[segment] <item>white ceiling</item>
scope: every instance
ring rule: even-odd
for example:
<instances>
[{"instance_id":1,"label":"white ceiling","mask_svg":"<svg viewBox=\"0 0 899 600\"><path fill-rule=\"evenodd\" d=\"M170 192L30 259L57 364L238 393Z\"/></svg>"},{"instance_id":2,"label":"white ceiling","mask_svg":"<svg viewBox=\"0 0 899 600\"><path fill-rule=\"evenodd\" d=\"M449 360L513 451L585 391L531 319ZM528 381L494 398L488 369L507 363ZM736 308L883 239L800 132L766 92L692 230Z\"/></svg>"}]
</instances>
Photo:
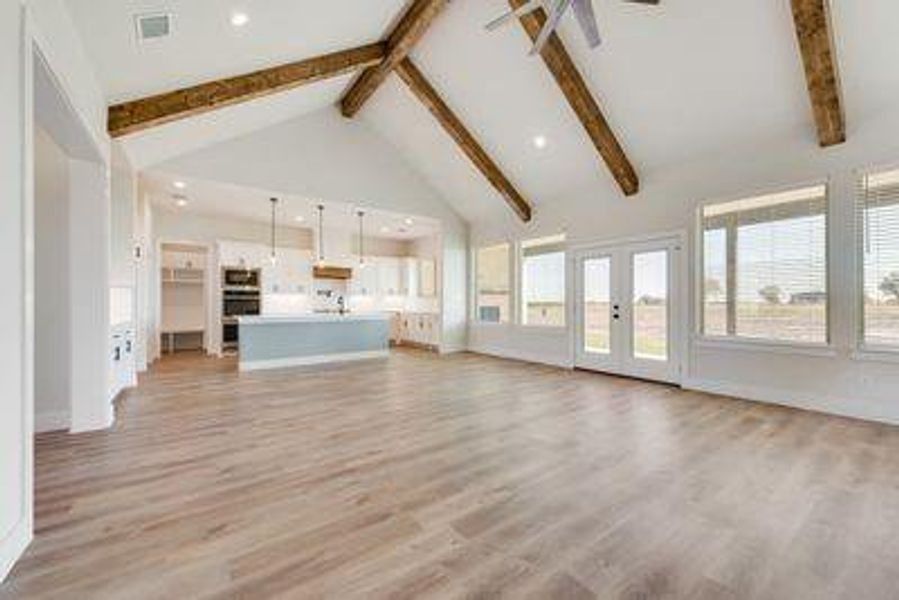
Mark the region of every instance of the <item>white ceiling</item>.
<instances>
[{"instance_id":1,"label":"white ceiling","mask_svg":"<svg viewBox=\"0 0 899 600\"><path fill-rule=\"evenodd\" d=\"M360 208L352 204L286 194L278 192L175 175L156 170L143 173L143 182L154 204L161 209L201 215L217 215L267 223L271 221L271 209L270 198L278 197L276 212L279 227L317 228L318 219L316 207L320 204L324 206L324 222L327 229L357 231L359 224L357 213ZM366 235L395 240L411 240L436 235L440 230L440 224L436 220L412 214L402 214L364 207L364 228ZM188 203L184 206L178 206L178 197L183 197ZM181 189L175 187L176 182L184 183L185 187Z\"/></svg>"},{"instance_id":2,"label":"white ceiling","mask_svg":"<svg viewBox=\"0 0 899 600\"><path fill-rule=\"evenodd\" d=\"M594 0L605 45L591 53L571 20L563 21L562 36L644 182L673 167L724 153L752 157L754 148L775 146L780 140L804 139L814 147L816 136L787 0L663 0L659 7L638 6L615 0ZM226 3L209 0L174 1L68 0L110 100L129 98L379 39L406 2L400 0L262 0ZM597 189L597 201L620 193L541 61L527 56L529 40L517 23L490 34L482 26L508 6L506 0L454 0L412 54L416 63L538 211L575 190ZM501 200L396 78L391 79L362 111L361 118L382 135L470 222L507 210ZM850 138L860 123L896 106L899 96L899 70L892 64L899 32L899 4L893 0L867 0L863 2L833 2L835 36ZM140 167L328 105L336 100L346 81L336 81L308 88L153 132L127 142ZM131 15L162 8L173 11L177 18L174 38L154 46L135 46ZM232 9L246 10L251 20L245 29L235 33L227 21ZM530 142L535 134L546 135L550 145L538 152Z\"/></svg>"},{"instance_id":3,"label":"white ceiling","mask_svg":"<svg viewBox=\"0 0 899 600\"><path fill-rule=\"evenodd\" d=\"M194 84L373 42L380 39L404 5L404 0L212 0L68 0L68 4L110 102L119 102ZM174 16L173 34L169 38L142 43L136 41L134 15L166 11ZM231 26L230 17L234 11L244 11L250 18L248 24L239 29Z\"/></svg>"}]
</instances>

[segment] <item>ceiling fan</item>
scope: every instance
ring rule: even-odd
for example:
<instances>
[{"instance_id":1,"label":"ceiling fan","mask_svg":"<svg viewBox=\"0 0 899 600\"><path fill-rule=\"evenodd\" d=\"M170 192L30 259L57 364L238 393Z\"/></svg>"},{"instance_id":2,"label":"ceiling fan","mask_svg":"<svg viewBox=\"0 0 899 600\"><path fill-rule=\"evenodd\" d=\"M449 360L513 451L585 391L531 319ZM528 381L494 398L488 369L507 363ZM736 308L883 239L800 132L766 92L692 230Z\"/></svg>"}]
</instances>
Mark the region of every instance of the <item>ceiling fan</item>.
<instances>
[{"instance_id":1,"label":"ceiling fan","mask_svg":"<svg viewBox=\"0 0 899 600\"><path fill-rule=\"evenodd\" d=\"M559 24L562 17L569 8L573 8L576 17L582 31L590 47L595 48L602 44L593 7L592 0L530 0L521 6L488 23L485 29L492 31L510 21L541 8L545 9L547 13L547 20L537 39L530 53L532 55L539 53ZM632 3L654 5L658 5L661 0L623 0Z\"/></svg>"}]
</instances>

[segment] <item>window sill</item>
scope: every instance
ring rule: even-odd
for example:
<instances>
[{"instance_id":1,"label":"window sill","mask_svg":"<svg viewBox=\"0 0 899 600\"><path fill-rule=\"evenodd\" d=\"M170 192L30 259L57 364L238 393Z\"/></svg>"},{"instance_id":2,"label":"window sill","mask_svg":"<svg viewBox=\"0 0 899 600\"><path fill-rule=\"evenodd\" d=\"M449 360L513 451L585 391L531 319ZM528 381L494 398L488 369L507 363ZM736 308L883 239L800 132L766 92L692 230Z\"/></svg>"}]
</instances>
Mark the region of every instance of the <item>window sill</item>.
<instances>
[{"instance_id":1,"label":"window sill","mask_svg":"<svg viewBox=\"0 0 899 600\"><path fill-rule=\"evenodd\" d=\"M880 347L864 346L854 350L851 354L851 359L862 362L899 363L899 348L893 347Z\"/></svg>"},{"instance_id":2,"label":"window sill","mask_svg":"<svg viewBox=\"0 0 899 600\"><path fill-rule=\"evenodd\" d=\"M778 354L797 355L832 358L838 355L836 348L827 344L801 343L780 341L758 340L747 338L734 338L695 336L693 342L695 347L707 349L722 349L742 351L762 352Z\"/></svg>"}]
</instances>

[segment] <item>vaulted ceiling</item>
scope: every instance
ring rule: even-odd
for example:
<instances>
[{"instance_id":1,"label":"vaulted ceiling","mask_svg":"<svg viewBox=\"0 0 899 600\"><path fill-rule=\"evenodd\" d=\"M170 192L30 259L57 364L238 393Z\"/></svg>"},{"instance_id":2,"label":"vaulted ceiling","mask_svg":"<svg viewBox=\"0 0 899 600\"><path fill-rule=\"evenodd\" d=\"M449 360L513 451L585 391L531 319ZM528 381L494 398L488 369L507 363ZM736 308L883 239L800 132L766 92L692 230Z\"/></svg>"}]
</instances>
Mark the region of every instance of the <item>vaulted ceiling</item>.
<instances>
[{"instance_id":1,"label":"vaulted ceiling","mask_svg":"<svg viewBox=\"0 0 899 600\"><path fill-rule=\"evenodd\" d=\"M789 0L670 1L653 8L611 0L594 0L605 45L590 52L573 22L565 19L559 33L640 176L649 179L668 168L725 152L771 146L784 139L807 139L809 146L818 143ZM110 104L380 40L407 6L405 0L245 0L228 4L213 0L126 1L116 0L68 0ZM516 24L488 34L482 25L508 8L507 0L453 0L412 52L413 60L512 182L538 209L574 190L595 187L598 200L621 192L540 59L527 57L530 40ZM501 199L410 92L392 74L356 117L387 139L467 220L483 219L507 209ZM891 63L899 33L899 6L892 0L832 3L835 52L841 78L848 136L860 122L895 106L899 98L899 73ZM130 136L125 143L138 165L145 166L316 110L331 110L353 77L345 76ZM134 38L133 14L163 9L175 15L174 35L162 42L138 44ZM251 19L241 30L229 24L230 10L244 10ZM535 135L545 135L548 147L539 151L531 142Z\"/></svg>"}]
</instances>

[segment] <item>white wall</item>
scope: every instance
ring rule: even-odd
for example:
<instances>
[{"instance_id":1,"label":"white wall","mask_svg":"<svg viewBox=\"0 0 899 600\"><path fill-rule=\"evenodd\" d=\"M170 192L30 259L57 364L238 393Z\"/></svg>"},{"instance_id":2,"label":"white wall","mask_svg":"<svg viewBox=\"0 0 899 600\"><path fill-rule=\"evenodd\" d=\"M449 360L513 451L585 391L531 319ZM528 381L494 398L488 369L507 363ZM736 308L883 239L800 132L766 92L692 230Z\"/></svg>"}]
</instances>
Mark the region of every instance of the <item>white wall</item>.
<instances>
[{"instance_id":1,"label":"white wall","mask_svg":"<svg viewBox=\"0 0 899 600\"><path fill-rule=\"evenodd\" d=\"M404 214L414 214L439 220L442 226L442 261L444 266L442 292L443 328L442 337L445 348L454 350L466 347L466 301L468 226L440 195L400 156L396 149L361 121L344 119L331 107L321 111L201 150L158 165L159 169L171 174L335 201L356 203L363 206Z\"/></svg>"},{"instance_id":2,"label":"white wall","mask_svg":"<svg viewBox=\"0 0 899 600\"><path fill-rule=\"evenodd\" d=\"M33 477L33 370L32 359L34 332L33 310L34 276L33 249L33 149L32 131L35 86L33 48L38 48L57 79L69 105L81 125L90 132L91 145L99 154L103 170L108 163L108 138L105 133L105 101L62 0L0 0L0 140L0 197L0 249L13 275L6 284L0 300L0 477L0 577L4 577L31 538L33 527L32 487ZM108 281L98 283L105 292ZM107 348L103 348L100 355L105 359Z\"/></svg>"},{"instance_id":3,"label":"white wall","mask_svg":"<svg viewBox=\"0 0 899 600\"><path fill-rule=\"evenodd\" d=\"M806 138L785 139L768 147L740 148L662 172L642 173L642 189L638 196L626 199L611 189L586 189L565 197L547 199L553 211L536 214L533 223L525 227L507 217L472 225L473 246L505 239L519 239L565 231L571 245L606 242L628 237L681 230L689 233L691 243L687 257L691 293L695 287L696 210L700 202L729 198L821 180L830 181L831 207L831 293L833 348L823 356L731 345L710 347L691 340L685 382L688 386L849 415L899 423L899 399L894 392L899 384L899 369L894 363L853 357L855 345L855 255L853 210L855 170L875 165L899 164L899 112L880 114L869 120L849 123L849 142L839 147L824 150L815 145L811 123ZM470 329L471 349L555 364L571 365L573 329L548 333L517 326L474 325ZM695 305L690 302L690 331L694 331Z\"/></svg>"},{"instance_id":4,"label":"white wall","mask_svg":"<svg viewBox=\"0 0 899 600\"><path fill-rule=\"evenodd\" d=\"M137 205L137 176L120 145L116 142L112 146L110 182L111 208L111 245L110 268L110 287L135 288L135 267L133 259L133 244Z\"/></svg>"},{"instance_id":5,"label":"white wall","mask_svg":"<svg viewBox=\"0 0 899 600\"><path fill-rule=\"evenodd\" d=\"M153 236L156 241L179 242L191 242L207 245L211 245L221 240L266 244L270 244L271 234L270 225L261 222L224 216L197 214L186 211L175 211L154 207L154 219ZM276 233L278 246L304 249L311 249L313 245L313 234L309 228L278 227Z\"/></svg>"},{"instance_id":6,"label":"white wall","mask_svg":"<svg viewBox=\"0 0 899 600\"><path fill-rule=\"evenodd\" d=\"M110 311L109 304L110 208L109 185L106 165L72 158L70 162L70 238L69 268L71 272L71 304L72 324L71 335L72 395L71 430L75 432L106 428L112 425L114 415L109 396L110 368Z\"/></svg>"},{"instance_id":7,"label":"white wall","mask_svg":"<svg viewBox=\"0 0 899 600\"><path fill-rule=\"evenodd\" d=\"M69 225L70 212L69 199L69 157L45 130L37 128L35 132L35 290L35 387L34 392L35 428L37 432L65 429L69 427L71 374L69 361L70 349L70 316Z\"/></svg>"},{"instance_id":8,"label":"white wall","mask_svg":"<svg viewBox=\"0 0 899 600\"><path fill-rule=\"evenodd\" d=\"M0 0L0 140L0 218L0 252L9 267L9 277L0 296L0 413L0 580L5 576L30 539L32 530L30 500L31 408L27 393L25 356L26 346L27 265L25 252L24 163L25 96L21 78L23 58L21 50L22 38L19 1L15 0Z\"/></svg>"},{"instance_id":9,"label":"white wall","mask_svg":"<svg viewBox=\"0 0 899 600\"><path fill-rule=\"evenodd\" d=\"M134 219L134 238L133 243L139 253L135 260L136 281L135 304L135 327L137 334L135 354L136 368L138 372L146 372L150 358L155 349L155 336L150 334L154 330L152 324L152 314L153 298L151 272L153 265L150 258L154 241L152 229L152 207L149 197L143 189L140 177L137 177L137 188L136 207Z\"/></svg>"},{"instance_id":10,"label":"white wall","mask_svg":"<svg viewBox=\"0 0 899 600\"><path fill-rule=\"evenodd\" d=\"M64 0L27 0L31 26L30 34L52 70L60 87L80 122L88 131L93 143L102 153L107 164L109 157L109 140L106 130L107 107L105 97Z\"/></svg>"}]
</instances>

